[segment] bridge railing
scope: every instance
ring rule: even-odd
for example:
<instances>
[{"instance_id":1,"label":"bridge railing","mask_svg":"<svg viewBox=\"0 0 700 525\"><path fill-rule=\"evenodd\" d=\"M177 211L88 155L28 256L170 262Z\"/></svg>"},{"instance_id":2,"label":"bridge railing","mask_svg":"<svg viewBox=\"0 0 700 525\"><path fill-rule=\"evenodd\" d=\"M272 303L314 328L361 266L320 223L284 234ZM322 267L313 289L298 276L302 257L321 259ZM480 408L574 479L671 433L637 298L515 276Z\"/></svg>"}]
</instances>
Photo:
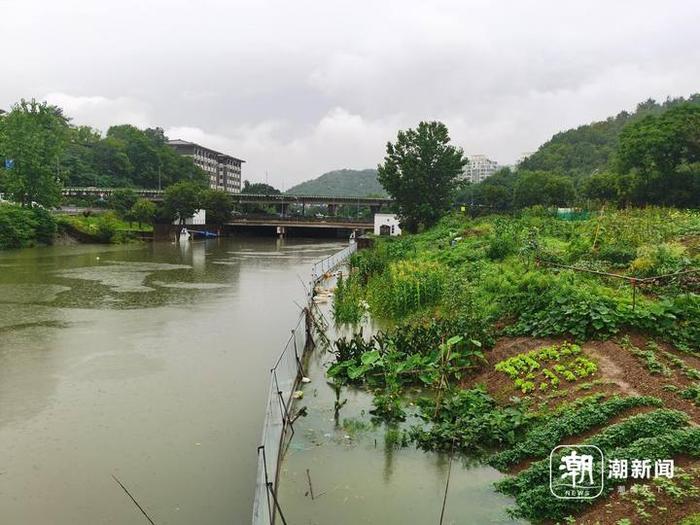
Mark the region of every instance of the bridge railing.
<instances>
[{"instance_id":1,"label":"bridge railing","mask_svg":"<svg viewBox=\"0 0 700 525\"><path fill-rule=\"evenodd\" d=\"M332 216L326 216L320 217L289 214L282 216L279 214L248 213L232 216L229 222L235 223L244 222L277 221L282 221L290 223L316 223L321 224L326 223L359 224L365 227L373 224L372 218L362 219L354 217Z\"/></svg>"},{"instance_id":2,"label":"bridge railing","mask_svg":"<svg viewBox=\"0 0 700 525\"><path fill-rule=\"evenodd\" d=\"M313 289L326 273L345 261L357 248L354 243L344 249L314 264L312 268L312 279L307 297L307 305L301 313L291 334L270 372L270 378L261 443L258 449L256 485L252 521L252 525L273 525L277 522L288 525L278 498L278 485L279 471L284 451L293 434L293 423L295 416L293 405L295 392L303 375L303 361L305 352L310 351L314 345L312 330L313 324L312 310L313 302Z\"/></svg>"}]
</instances>

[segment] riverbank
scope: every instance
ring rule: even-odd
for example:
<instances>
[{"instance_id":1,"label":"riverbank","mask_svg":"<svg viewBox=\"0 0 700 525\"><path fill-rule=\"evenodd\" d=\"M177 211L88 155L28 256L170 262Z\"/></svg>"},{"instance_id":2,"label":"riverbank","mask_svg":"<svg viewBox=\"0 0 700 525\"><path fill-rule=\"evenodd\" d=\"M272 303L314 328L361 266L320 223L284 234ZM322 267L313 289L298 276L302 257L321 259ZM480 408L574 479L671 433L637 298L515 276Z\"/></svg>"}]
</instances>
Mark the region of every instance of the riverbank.
<instances>
[{"instance_id":1,"label":"riverbank","mask_svg":"<svg viewBox=\"0 0 700 525\"><path fill-rule=\"evenodd\" d=\"M662 209L649 209L602 213L585 220L571 221L552 216L543 210L530 210L517 217L491 216L472 220L456 215L445 219L436 227L416 236L378 240L374 248L354 255L351 275L338 282L333 308L336 322L357 323L368 315L390 326L369 339L369 335L335 338L327 377L347 392L358 388L373 399L368 412L385 425L384 436L397 446L451 454L499 469L507 477L490 488L514 499L510 514L533 522L602 523L673 523L700 510L700 301L699 289L700 213ZM584 443L596 445L610 458L650 460L653 469L655 460L676 459L675 478L606 480L602 496L587 500L556 499L550 492L548 454L560 444Z\"/></svg>"},{"instance_id":2,"label":"riverbank","mask_svg":"<svg viewBox=\"0 0 700 525\"><path fill-rule=\"evenodd\" d=\"M0 250L56 244L97 243L107 244L132 242L152 233L154 228L147 223L134 228L134 224L120 219L112 212L107 212L96 215L64 215L52 213L41 207L28 208L6 203L0 203Z\"/></svg>"}]
</instances>

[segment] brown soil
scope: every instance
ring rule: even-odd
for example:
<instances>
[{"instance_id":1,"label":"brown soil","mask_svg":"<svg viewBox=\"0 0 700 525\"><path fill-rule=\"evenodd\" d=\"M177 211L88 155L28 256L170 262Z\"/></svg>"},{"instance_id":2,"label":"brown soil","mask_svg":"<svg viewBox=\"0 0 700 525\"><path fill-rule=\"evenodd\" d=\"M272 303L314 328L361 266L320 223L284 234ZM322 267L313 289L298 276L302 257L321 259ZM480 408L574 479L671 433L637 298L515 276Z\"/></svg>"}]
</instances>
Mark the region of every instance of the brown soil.
<instances>
[{"instance_id":1,"label":"brown soil","mask_svg":"<svg viewBox=\"0 0 700 525\"><path fill-rule=\"evenodd\" d=\"M673 384L682 388L693 383L678 370L673 370L672 376L668 377L650 372L640 360L618 344L612 341L604 342L590 342L583 346L583 351L599 362L600 370L604 377L617 384L621 392L628 394L645 395L657 397L663 401L666 407L683 411L689 414L694 423L700 423L700 407L695 406L691 401L680 398L676 393L664 390L665 385ZM673 350L667 345L658 345L683 359L690 366L696 367L697 359ZM644 348L647 340L638 336L631 336L631 340L638 348ZM663 355L657 354L657 359L672 368Z\"/></svg>"},{"instance_id":2,"label":"brown soil","mask_svg":"<svg viewBox=\"0 0 700 525\"><path fill-rule=\"evenodd\" d=\"M553 344L556 340L546 339L535 339L527 337L500 338L493 349L486 354L488 363L480 373L465 380L462 386L468 388L480 384L484 384L496 401L500 403L508 403L511 397L516 396L522 397L520 391L515 388L511 379L503 373L494 370L494 365L500 361L516 355L548 345Z\"/></svg>"},{"instance_id":3,"label":"brown soil","mask_svg":"<svg viewBox=\"0 0 700 525\"><path fill-rule=\"evenodd\" d=\"M598 363L599 370L594 376L573 384L564 392L553 396L551 392L542 393L535 391L530 394L534 408L553 409L562 403L598 392L625 396L642 395L653 396L662 400L665 407L686 412L691 418L693 424L700 424L700 408L663 387L670 384L683 388L695 382L689 379L667 359L663 352L668 352L681 359L690 367L700 369L700 358L677 351L671 345L655 341L661 350L655 354L657 359L673 371L669 377L649 372L645 363L615 341L591 341L582 345L583 352ZM578 517L576 523L583 525L616 525L621 518L629 518L633 525L656 525L677 524L684 517L695 512L700 512L700 498L691 498L679 503L662 493L658 494L656 504L646 510L653 516L644 521L637 515L633 501L616 493L610 497L602 499ZM499 339L493 350L487 353L489 364L477 375L464 382L463 387L468 388L478 384L484 384L492 396L500 403L508 403L513 396L524 397L507 375L494 370L495 363L518 354L556 343L561 343L564 339L537 339L525 337ZM615 417L604 425L582 434L565 439L561 444L575 444L597 433L602 429L633 415L653 410L653 407L637 407ZM629 334L630 340L638 348L645 349L648 338L640 334ZM676 459L676 464L700 469L700 460ZM525 460L509 471L515 474L527 468L533 460ZM589 388L581 389L576 386L593 381L597 382Z\"/></svg>"},{"instance_id":4,"label":"brown soil","mask_svg":"<svg viewBox=\"0 0 700 525\"><path fill-rule=\"evenodd\" d=\"M621 519L626 518L634 525L676 525L684 518L700 511L700 497L687 497L679 501L675 501L651 483L650 488L657 498L653 505L647 505L645 510L650 513L651 517L644 519L639 515L630 497L617 492L613 493L610 497L599 501L577 517L576 525L616 525ZM676 465L683 468L687 473L695 472L695 485L700 488L700 478L696 469L700 468L700 459L676 458ZM631 484L627 485L626 490L630 488Z\"/></svg>"}]
</instances>

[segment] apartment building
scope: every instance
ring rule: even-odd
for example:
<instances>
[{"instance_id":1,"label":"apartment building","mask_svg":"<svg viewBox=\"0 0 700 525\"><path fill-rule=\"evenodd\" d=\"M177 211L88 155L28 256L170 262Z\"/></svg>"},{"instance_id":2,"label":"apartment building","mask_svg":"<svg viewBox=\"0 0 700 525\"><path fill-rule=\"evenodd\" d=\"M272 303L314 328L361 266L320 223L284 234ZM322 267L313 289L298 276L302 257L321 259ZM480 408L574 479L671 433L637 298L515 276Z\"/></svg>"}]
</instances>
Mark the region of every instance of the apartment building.
<instances>
[{"instance_id":1,"label":"apartment building","mask_svg":"<svg viewBox=\"0 0 700 525\"><path fill-rule=\"evenodd\" d=\"M211 188L225 191L231 193L240 193L241 189L241 173L243 160L231 156L205 147L198 144L178 139L168 141L168 145L181 155L191 157L195 165L199 167L209 176L210 186Z\"/></svg>"},{"instance_id":2,"label":"apartment building","mask_svg":"<svg viewBox=\"0 0 700 525\"><path fill-rule=\"evenodd\" d=\"M477 183L481 182L499 169L498 163L489 159L484 155L469 155L468 157L469 163L465 169L464 178L471 183Z\"/></svg>"}]
</instances>

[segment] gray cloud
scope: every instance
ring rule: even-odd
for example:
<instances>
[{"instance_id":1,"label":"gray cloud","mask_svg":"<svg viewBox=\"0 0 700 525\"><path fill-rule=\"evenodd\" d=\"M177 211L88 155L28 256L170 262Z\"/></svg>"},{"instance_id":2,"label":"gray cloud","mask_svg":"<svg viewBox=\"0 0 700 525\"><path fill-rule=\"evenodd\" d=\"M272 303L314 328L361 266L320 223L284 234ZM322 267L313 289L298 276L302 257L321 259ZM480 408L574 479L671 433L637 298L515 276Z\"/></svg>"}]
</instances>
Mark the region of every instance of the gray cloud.
<instances>
[{"instance_id":1,"label":"gray cloud","mask_svg":"<svg viewBox=\"0 0 700 525\"><path fill-rule=\"evenodd\" d=\"M45 98L64 107L75 120L104 130L111 124L161 125L173 137L197 140L246 159L244 178L269 181L284 187L334 168L374 166L382 158L385 141L394 138L397 128L413 126L421 119L442 119L449 125L453 139L471 153L485 153L502 162L513 162L522 152L532 150L557 131L611 115L649 97L683 96L700 89L700 4L692 0L659 2L625 0L576 2L546 0L392 1L176 0L97 2L86 0L0 0L0 44L3 54L0 108L24 97Z\"/></svg>"}]
</instances>

